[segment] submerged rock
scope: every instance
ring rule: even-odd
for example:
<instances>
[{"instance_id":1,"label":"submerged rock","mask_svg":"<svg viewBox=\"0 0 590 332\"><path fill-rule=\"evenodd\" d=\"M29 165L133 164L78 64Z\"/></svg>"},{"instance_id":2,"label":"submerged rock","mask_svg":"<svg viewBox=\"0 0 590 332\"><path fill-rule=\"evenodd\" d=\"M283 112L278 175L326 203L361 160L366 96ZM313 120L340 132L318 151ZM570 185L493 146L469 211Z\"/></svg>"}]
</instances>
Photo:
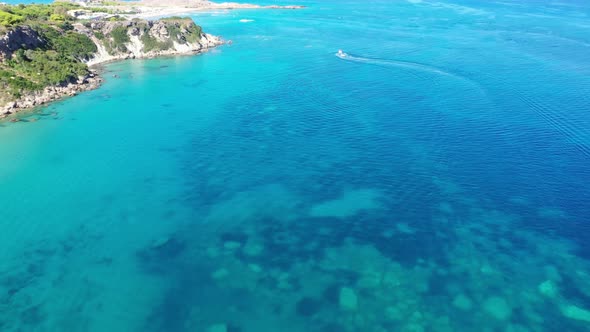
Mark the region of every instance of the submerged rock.
<instances>
[{"instance_id":1,"label":"submerged rock","mask_svg":"<svg viewBox=\"0 0 590 332\"><path fill-rule=\"evenodd\" d=\"M156 249L165 245L171 241L170 237L168 236L163 236L153 241L151 247L155 249Z\"/></svg>"},{"instance_id":2,"label":"submerged rock","mask_svg":"<svg viewBox=\"0 0 590 332\"><path fill-rule=\"evenodd\" d=\"M260 273L262 270L262 268L257 264L250 263L249 265L248 263L248 267L250 268L250 270L256 273Z\"/></svg>"},{"instance_id":3,"label":"submerged rock","mask_svg":"<svg viewBox=\"0 0 590 332\"><path fill-rule=\"evenodd\" d=\"M460 295L455 296L453 300L453 305L457 308L466 311L471 310L472 306L472 301L467 296L463 294L458 294Z\"/></svg>"},{"instance_id":4,"label":"submerged rock","mask_svg":"<svg viewBox=\"0 0 590 332\"><path fill-rule=\"evenodd\" d=\"M211 325L207 330L207 332L227 332L228 330L228 329L226 324L213 324L215 325Z\"/></svg>"},{"instance_id":5,"label":"submerged rock","mask_svg":"<svg viewBox=\"0 0 590 332\"><path fill-rule=\"evenodd\" d=\"M346 287L342 287L340 291L339 298L339 303L341 308L345 310L356 310L358 306L358 299L353 289Z\"/></svg>"},{"instance_id":6,"label":"submerged rock","mask_svg":"<svg viewBox=\"0 0 590 332\"><path fill-rule=\"evenodd\" d=\"M213 272L212 275L211 275L213 279L222 279L228 276L229 274L228 270L224 268L222 268Z\"/></svg>"},{"instance_id":7,"label":"submerged rock","mask_svg":"<svg viewBox=\"0 0 590 332\"><path fill-rule=\"evenodd\" d=\"M163 257L173 257L177 255L185 249L185 244L181 241L173 237L167 236L163 236L153 241L148 249L152 254L157 255Z\"/></svg>"},{"instance_id":8,"label":"submerged rock","mask_svg":"<svg viewBox=\"0 0 590 332\"><path fill-rule=\"evenodd\" d=\"M378 209L381 208L380 200L381 194L378 190L370 189L360 189L358 190L354 190L343 193L341 197L314 205L309 212L311 217L331 217L342 218L351 217L362 211Z\"/></svg>"},{"instance_id":9,"label":"submerged rock","mask_svg":"<svg viewBox=\"0 0 590 332\"><path fill-rule=\"evenodd\" d=\"M387 319L395 321L400 321L404 319L404 315L402 311L399 308L392 306L386 308L385 313Z\"/></svg>"},{"instance_id":10,"label":"submerged rock","mask_svg":"<svg viewBox=\"0 0 590 332\"><path fill-rule=\"evenodd\" d=\"M220 254L219 249L215 247L208 247L206 250L207 255L210 257L214 258L219 256Z\"/></svg>"},{"instance_id":11,"label":"submerged rock","mask_svg":"<svg viewBox=\"0 0 590 332\"><path fill-rule=\"evenodd\" d=\"M547 280L540 284L539 284L538 288L539 292L545 296L552 298L555 298L558 292L557 286L556 286L554 282L550 280Z\"/></svg>"},{"instance_id":12,"label":"submerged rock","mask_svg":"<svg viewBox=\"0 0 590 332\"><path fill-rule=\"evenodd\" d=\"M485 301L483 307L486 313L499 320L507 320L511 316L512 312L512 308L508 304L505 299L497 296L492 296Z\"/></svg>"},{"instance_id":13,"label":"submerged rock","mask_svg":"<svg viewBox=\"0 0 590 332\"><path fill-rule=\"evenodd\" d=\"M566 317L572 319L586 322L590 322L590 310L585 309L574 305L567 305L561 307L562 314Z\"/></svg>"},{"instance_id":14,"label":"submerged rock","mask_svg":"<svg viewBox=\"0 0 590 332\"><path fill-rule=\"evenodd\" d=\"M424 331L424 327L418 323L416 322L411 322L404 327L404 331L415 332L422 332Z\"/></svg>"},{"instance_id":15,"label":"submerged rock","mask_svg":"<svg viewBox=\"0 0 590 332\"><path fill-rule=\"evenodd\" d=\"M248 242L244 247L243 250L244 254L248 256L258 256L263 252L264 248L261 244Z\"/></svg>"},{"instance_id":16,"label":"submerged rock","mask_svg":"<svg viewBox=\"0 0 590 332\"><path fill-rule=\"evenodd\" d=\"M357 286L361 288L374 288L378 287L381 283L382 277L378 272L372 271L370 271L366 273L357 281Z\"/></svg>"},{"instance_id":17,"label":"submerged rock","mask_svg":"<svg viewBox=\"0 0 590 332\"><path fill-rule=\"evenodd\" d=\"M241 247L241 243L234 241L226 241L224 244L224 248L230 250L234 250Z\"/></svg>"}]
</instances>

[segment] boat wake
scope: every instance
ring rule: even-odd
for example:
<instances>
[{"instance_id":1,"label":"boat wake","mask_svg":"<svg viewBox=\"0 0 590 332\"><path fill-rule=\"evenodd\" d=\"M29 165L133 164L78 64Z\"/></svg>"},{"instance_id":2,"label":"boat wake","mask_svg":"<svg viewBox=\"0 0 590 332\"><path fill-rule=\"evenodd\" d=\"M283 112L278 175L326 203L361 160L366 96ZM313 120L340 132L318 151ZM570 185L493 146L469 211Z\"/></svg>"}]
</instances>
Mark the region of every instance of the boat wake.
<instances>
[{"instance_id":1,"label":"boat wake","mask_svg":"<svg viewBox=\"0 0 590 332\"><path fill-rule=\"evenodd\" d=\"M487 97L487 94L485 90L478 82L466 77L452 72L446 71L436 67L414 62L405 61L374 58L369 58L354 56L339 50L336 54L336 56L344 60L353 62L362 63L386 67L393 67L417 71L451 78L465 82L474 87Z\"/></svg>"},{"instance_id":2,"label":"boat wake","mask_svg":"<svg viewBox=\"0 0 590 332\"><path fill-rule=\"evenodd\" d=\"M563 137L585 156L590 156L590 134L578 123L569 120L567 116L563 114L557 109L540 101L529 95L524 91L513 91L514 95L522 102L524 106L532 110L541 118L563 135ZM345 53L340 50L335 55L344 60L354 62L374 65L386 67L393 67L432 74L447 77L467 83L482 93L486 100L491 102L491 100L483 87L478 82L459 74L443 70L439 68L419 63L405 61L374 58L359 57ZM509 87L510 83L504 83Z\"/></svg>"}]
</instances>

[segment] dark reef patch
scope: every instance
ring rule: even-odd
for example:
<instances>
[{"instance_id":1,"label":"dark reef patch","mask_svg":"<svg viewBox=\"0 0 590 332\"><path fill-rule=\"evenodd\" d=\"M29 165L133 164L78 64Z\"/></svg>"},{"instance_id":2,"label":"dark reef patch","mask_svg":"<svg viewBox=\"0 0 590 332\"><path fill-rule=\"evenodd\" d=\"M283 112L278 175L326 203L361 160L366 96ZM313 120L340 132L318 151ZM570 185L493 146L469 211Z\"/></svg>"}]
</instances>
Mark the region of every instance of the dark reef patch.
<instances>
[{"instance_id":1,"label":"dark reef patch","mask_svg":"<svg viewBox=\"0 0 590 332\"><path fill-rule=\"evenodd\" d=\"M321 307L321 301L318 300L310 297L304 297L297 302L296 307L296 313L301 316L311 316L318 313L320 311Z\"/></svg>"}]
</instances>

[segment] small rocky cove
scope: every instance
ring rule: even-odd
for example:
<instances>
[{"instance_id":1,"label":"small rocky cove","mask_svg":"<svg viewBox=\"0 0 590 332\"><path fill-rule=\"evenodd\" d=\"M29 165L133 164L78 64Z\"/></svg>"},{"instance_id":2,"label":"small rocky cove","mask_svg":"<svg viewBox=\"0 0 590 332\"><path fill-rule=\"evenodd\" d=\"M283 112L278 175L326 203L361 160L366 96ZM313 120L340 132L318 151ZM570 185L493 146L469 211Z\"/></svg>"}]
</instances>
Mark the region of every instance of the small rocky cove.
<instances>
[{"instance_id":1,"label":"small rocky cove","mask_svg":"<svg viewBox=\"0 0 590 332\"><path fill-rule=\"evenodd\" d=\"M74 32L87 36L96 46L97 51L91 56L77 60L90 67L87 74L56 85L44 87L40 90L23 92L19 98L6 102L0 109L0 118L4 118L21 110L34 108L65 97L75 96L77 93L98 88L103 81L97 70L91 69L92 67L106 62L129 59L152 58L161 56L188 55L199 53L224 43L219 37L208 34L202 32L201 27L197 25L189 18L170 18L152 21L136 19L127 21L101 21L81 23L76 23L72 26ZM32 49L42 47L46 44L42 37L32 27L17 27L0 37L0 60L9 59L19 48Z\"/></svg>"}]
</instances>

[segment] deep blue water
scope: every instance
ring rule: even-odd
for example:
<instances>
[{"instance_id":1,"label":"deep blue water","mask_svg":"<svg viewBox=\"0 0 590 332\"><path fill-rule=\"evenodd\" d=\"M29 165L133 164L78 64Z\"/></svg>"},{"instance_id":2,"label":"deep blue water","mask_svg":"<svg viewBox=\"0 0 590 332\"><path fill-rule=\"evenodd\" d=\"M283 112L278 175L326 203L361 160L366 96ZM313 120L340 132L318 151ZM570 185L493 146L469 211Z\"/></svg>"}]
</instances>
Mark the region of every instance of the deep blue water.
<instances>
[{"instance_id":1,"label":"deep blue water","mask_svg":"<svg viewBox=\"0 0 590 332\"><path fill-rule=\"evenodd\" d=\"M438 331L589 331L590 315L590 249L588 245L590 184L590 6L582 1L488 1L328 1L306 2L306 10L207 12L193 17L207 31L234 42L199 56L113 63L105 67L103 87L23 116L21 122L0 125L0 331ZM348 54L343 59L334 55L339 48Z\"/></svg>"}]
</instances>

